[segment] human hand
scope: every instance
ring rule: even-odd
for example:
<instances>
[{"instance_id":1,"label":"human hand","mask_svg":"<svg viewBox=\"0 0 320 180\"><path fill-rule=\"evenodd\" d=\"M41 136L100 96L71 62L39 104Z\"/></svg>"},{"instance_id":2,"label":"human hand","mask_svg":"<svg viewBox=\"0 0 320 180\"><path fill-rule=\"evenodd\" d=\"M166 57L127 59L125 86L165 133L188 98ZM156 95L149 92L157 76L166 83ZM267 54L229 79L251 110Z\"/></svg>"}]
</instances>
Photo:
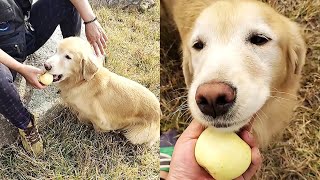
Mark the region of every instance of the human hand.
<instances>
[{"instance_id":1,"label":"human hand","mask_svg":"<svg viewBox=\"0 0 320 180\"><path fill-rule=\"evenodd\" d=\"M242 128L239 134L240 138L246 142L251 148L251 164L248 168L240 177L236 178L236 180L250 180L256 173L260 168L262 163L262 158L260 152L258 148L258 144L255 139L251 132L252 124L248 125L250 126L244 126L246 127Z\"/></svg>"},{"instance_id":2,"label":"human hand","mask_svg":"<svg viewBox=\"0 0 320 180\"><path fill-rule=\"evenodd\" d=\"M188 127L182 134L178 140L175 146L172 158L170 165L170 170L167 178L168 180L179 179L193 180L194 179L213 179L203 168L198 165L195 158L195 147L197 139L200 135L205 129L201 124L194 120L193 120ZM257 144L249 131L250 126L241 130L240 136L252 149L252 162L247 171L235 180L248 180L252 178L256 172L261 166L262 160L261 156L257 147Z\"/></svg>"},{"instance_id":3,"label":"human hand","mask_svg":"<svg viewBox=\"0 0 320 180\"><path fill-rule=\"evenodd\" d=\"M93 22L85 25L85 31L87 39L89 42L93 47L97 56L100 56L105 54L104 48L106 48L107 37L104 30L103 29L98 21L97 20Z\"/></svg>"},{"instance_id":4,"label":"human hand","mask_svg":"<svg viewBox=\"0 0 320 180\"><path fill-rule=\"evenodd\" d=\"M46 86L42 85L39 81L38 79L38 75L40 75L44 73L44 70L42 70L38 68L28 65L25 65L23 63L18 72L24 77L29 84L36 88L40 89L44 89Z\"/></svg>"}]
</instances>

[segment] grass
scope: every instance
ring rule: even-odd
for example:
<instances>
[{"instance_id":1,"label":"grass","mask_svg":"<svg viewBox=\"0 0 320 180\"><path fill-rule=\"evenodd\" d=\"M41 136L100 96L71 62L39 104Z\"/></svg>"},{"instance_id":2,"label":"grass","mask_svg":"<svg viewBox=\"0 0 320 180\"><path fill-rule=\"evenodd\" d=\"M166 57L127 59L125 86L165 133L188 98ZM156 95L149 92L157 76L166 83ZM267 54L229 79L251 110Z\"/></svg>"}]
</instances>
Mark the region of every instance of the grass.
<instances>
[{"instance_id":1,"label":"grass","mask_svg":"<svg viewBox=\"0 0 320 180\"><path fill-rule=\"evenodd\" d=\"M43 138L45 147L45 152L44 156L37 158L27 155L18 142L0 149L0 179L159 179L159 142L150 148L143 145L133 145L126 140L119 132L104 133L100 134L95 132L92 127L81 124L77 121L76 117L71 111L60 104L58 104L46 112L40 115L39 130ZM124 11L117 9L110 9L102 7L96 8L96 13L99 18L101 24L105 30L109 40L107 49L108 53L108 60L107 67L114 72L134 80L142 84L148 88L159 97L160 89L159 80L160 76L159 51L159 43L160 39L159 30L160 19L159 18L159 1L157 6L143 14L133 10L128 10Z\"/></svg>"},{"instance_id":2,"label":"grass","mask_svg":"<svg viewBox=\"0 0 320 180\"><path fill-rule=\"evenodd\" d=\"M264 0L280 12L296 22L300 23L305 30L308 47L306 63L303 71L302 86L299 92L300 105L296 108L294 116L289 126L285 131L283 136L280 141L272 143L267 150L263 151L263 166L257 178L262 180L279 179L292 179L315 180L320 179L320 102L320 10L320 1L306 0L289 0L285 1L275 0ZM186 98L187 93L181 68L181 60L179 48L179 41L176 31L161 21L161 51L160 55L161 65L160 69L161 71L161 107L163 112L163 116L161 124L161 131L163 132L175 127L179 132L183 131L191 120L187 105Z\"/></svg>"}]
</instances>

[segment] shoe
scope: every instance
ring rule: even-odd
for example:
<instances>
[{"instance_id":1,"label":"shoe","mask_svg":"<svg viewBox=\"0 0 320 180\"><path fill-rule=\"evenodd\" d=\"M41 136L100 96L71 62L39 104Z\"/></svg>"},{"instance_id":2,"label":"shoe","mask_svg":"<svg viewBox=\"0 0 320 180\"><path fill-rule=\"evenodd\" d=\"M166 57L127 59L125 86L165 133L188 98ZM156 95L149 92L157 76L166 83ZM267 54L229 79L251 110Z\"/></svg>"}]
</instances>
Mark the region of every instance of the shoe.
<instances>
[{"instance_id":1,"label":"shoe","mask_svg":"<svg viewBox=\"0 0 320 180\"><path fill-rule=\"evenodd\" d=\"M27 152L32 154L35 156L40 156L42 153L43 155L43 142L38 132L38 130L35 122L35 118L33 117L25 130L19 129L19 132L23 147Z\"/></svg>"}]
</instances>

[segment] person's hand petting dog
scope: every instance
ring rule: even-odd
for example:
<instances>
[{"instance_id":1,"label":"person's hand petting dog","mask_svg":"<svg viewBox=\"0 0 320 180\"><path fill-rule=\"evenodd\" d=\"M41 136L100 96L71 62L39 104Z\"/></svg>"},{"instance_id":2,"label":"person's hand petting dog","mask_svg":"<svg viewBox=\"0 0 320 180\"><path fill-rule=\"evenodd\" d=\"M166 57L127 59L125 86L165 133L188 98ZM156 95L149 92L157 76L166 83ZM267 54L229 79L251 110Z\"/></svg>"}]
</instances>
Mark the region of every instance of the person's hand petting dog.
<instances>
[{"instance_id":1,"label":"person's hand petting dog","mask_svg":"<svg viewBox=\"0 0 320 180\"><path fill-rule=\"evenodd\" d=\"M97 56L105 55L105 51L104 48L106 48L107 37L105 32L98 21L100 21L99 20L94 13L91 6L90 7L89 1L85 0L71 0L72 4L75 6L84 22L85 26L85 31L86 37L88 41L92 46L94 49Z\"/></svg>"},{"instance_id":2,"label":"person's hand petting dog","mask_svg":"<svg viewBox=\"0 0 320 180\"><path fill-rule=\"evenodd\" d=\"M186 180L207 179L213 179L203 168L198 165L195 158L195 147L197 140L200 135L205 129L199 122L193 120L185 131L181 135L178 140L174 148L172 159L170 165L170 170L168 175L166 179L169 180L177 180L182 179ZM239 177L235 180L248 180L252 178L261 166L262 162L262 158L258 148L258 146L253 136L250 132L251 127L247 126L248 127L243 128L239 135L251 148L252 152L252 160L251 164L245 173L244 173Z\"/></svg>"},{"instance_id":3,"label":"person's hand petting dog","mask_svg":"<svg viewBox=\"0 0 320 180\"><path fill-rule=\"evenodd\" d=\"M100 56L105 54L104 48L106 48L107 37L104 30L103 29L100 24L96 19L94 22L90 23L85 25L85 31L87 39L89 42L93 47L97 56Z\"/></svg>"}]
</instances>

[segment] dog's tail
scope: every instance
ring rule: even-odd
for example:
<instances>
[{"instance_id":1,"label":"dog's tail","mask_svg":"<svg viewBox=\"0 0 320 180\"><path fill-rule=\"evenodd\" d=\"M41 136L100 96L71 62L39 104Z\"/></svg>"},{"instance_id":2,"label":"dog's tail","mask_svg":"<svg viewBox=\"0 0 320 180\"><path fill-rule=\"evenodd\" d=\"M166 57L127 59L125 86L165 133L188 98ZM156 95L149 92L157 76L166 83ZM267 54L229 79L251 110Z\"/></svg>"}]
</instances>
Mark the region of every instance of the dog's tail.
<instances>
[{"instance_id":1,"label":"dog's tail","mask_svg":"<svg viewBox=\"0 0 320 180\"><path fill-rule=\"evenodd\" d=\"M149 145L150 146L160 139L160 123L155 121L156 122L147 123L135 124L127 128L126 129L125 135L126 137L131 143L136 144L143 144L145 143Z\"/></svg>"}]
</instances>

